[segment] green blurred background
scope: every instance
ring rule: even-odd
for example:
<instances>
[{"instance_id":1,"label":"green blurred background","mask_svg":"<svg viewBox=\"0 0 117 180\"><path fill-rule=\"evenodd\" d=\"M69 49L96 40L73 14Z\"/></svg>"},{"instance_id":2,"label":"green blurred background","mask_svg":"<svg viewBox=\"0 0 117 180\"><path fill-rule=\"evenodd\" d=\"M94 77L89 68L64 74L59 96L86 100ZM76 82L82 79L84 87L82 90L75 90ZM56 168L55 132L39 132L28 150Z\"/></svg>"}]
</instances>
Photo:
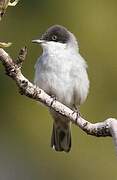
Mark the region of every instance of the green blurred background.
<instances>
[{"instance_id":1,"label":"green blurred background","mask_svg":"<svg viewBox=\"0 0 117 180\"><path fill-rule=\"evenodd\" d=\"M80 48L80 52L87 62L89 66L88 72L91 83L90 92L86 102L81 108L81 111L85 118L92 122L96 122L101 121L109 117L117 117L117 112L116 108L117 104L117 47L117 0L61 0L21 0L15 8L9 7L5 16L0 23L0 41L10 41L14 43L10 48L6 49L13 58L16 59L19 49L26 44L28 48L28 55L23 67L23 74L33 82L34 72L34 65L38 56L42 51L42 49L36 45L31 45L31 40L39 36L50 26L54 24L59 24L63 25L76 35L78 39ZM50 148L50 139L52 127L52 120L46 108L26 97L19 94L15 83L4 74L4 69L0 63L0 180L36 180L40 179L47 180L66 180L96 180L100 179L113 180L117 180L117 161L114 146L111 138L99 138L88 136L76 126L72 126L72 149L70 153L58 153Z\"/></svg>"}]
</instances>

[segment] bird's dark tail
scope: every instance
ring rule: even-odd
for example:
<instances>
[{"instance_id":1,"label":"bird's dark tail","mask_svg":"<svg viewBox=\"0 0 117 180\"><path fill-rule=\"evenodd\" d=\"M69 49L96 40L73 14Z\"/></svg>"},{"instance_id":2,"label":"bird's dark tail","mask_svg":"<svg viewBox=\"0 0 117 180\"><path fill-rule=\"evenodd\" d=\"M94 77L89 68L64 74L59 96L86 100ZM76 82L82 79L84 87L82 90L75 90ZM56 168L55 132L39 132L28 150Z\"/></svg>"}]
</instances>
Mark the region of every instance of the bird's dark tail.
<instances>
[{"instance_id":1,"label":"bird's dark tail","mask_svg":"<svg viewBox=\"0 0 117 180\"><path fill-rule=\"evenodd\" d=\"M57 151L62 151L69 152L71 148L71 136L70 125L67 121L67 123L63 122L61 124L61 121L54 121L53 126L52 136L51 140L51 144L52 148L53 148Z\"/></svg>"}]
</instances>

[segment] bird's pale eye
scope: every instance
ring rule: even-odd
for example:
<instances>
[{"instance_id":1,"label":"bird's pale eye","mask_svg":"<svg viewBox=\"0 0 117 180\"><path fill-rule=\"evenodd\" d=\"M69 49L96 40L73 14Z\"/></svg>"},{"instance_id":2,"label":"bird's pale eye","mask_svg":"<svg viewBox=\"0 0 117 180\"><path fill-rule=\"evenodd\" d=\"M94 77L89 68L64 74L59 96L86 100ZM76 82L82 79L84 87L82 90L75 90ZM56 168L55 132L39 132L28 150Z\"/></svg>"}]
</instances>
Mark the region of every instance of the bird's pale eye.
<instances>
[{"instance_id":1,"label":"bird's pale eye","mask_svg":"<svg viewBox=\"0 0 117 180\"><path fill-rule=\"evenodd\" d=\"M52 38L53 41L56 41L57 40L57 36L55 35L53 35Z\"/></svg>"}]
</instances>

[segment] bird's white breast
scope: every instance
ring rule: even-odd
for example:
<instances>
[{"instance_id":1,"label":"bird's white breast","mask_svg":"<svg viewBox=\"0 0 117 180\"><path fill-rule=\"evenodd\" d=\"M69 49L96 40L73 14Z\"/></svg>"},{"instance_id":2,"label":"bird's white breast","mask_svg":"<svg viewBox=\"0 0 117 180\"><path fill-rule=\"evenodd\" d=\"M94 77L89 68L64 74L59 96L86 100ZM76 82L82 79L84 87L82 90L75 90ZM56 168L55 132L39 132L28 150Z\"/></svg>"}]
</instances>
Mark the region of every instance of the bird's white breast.
<instances>
[{"instance_id":1,"label":"bird's white breast","mask_svg":"<svg viewBox=\"0 0 117 180\"><path fill-rule=\"evenodd\" d=\"M71 47L68 51L68 48L64 46L62 47L61 45L57 47L53 43L53 49L51 43L50 49L45 47L45 50L42 55L37 61L36 65L35 66L36 69L35 74L35 81L36 85L37 85L51 95L55 95L59 101L70 107L72 107L74 103L76 106L83 102L86 98L88 93L89 83L89 82L86 70L86 64L82 57L76 51L71 49Z\"/></svg>"}]
</instances>

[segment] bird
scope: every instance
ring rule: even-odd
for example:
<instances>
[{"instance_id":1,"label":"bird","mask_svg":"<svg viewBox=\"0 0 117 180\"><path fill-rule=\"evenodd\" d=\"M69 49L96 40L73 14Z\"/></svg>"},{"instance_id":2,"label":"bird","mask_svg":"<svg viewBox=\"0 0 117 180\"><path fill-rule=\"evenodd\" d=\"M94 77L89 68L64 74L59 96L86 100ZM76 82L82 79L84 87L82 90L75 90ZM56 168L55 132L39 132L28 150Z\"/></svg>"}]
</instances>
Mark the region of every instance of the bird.
<instances>
[{"instance_id":1,"label":"bird","mask_svg":"<svg viewBox=\"0 0 117 180\"><path fill-rule=\"evenodd\" d=\"M74 34L67 29L63 26L59 25L52 25L43 33L41 37L31 41L34 43L38 43L42 47L43 51L41 55L37 60L35 67L35 76L34 81L35 85L44 90L48 94L53 97L55 97L59 101L74 111L79 109L80 105L86 100L89 90L89 80L87 72L87 64L83 57L80 55L79 50L78 43ZM53 127L51 139L51 147L57 151L63 152L69 152L71 148L71 125L70 120L66 117L60 114L51 108L49 108L51 114L53 118Z\"/></svg>"}]
</instances>

